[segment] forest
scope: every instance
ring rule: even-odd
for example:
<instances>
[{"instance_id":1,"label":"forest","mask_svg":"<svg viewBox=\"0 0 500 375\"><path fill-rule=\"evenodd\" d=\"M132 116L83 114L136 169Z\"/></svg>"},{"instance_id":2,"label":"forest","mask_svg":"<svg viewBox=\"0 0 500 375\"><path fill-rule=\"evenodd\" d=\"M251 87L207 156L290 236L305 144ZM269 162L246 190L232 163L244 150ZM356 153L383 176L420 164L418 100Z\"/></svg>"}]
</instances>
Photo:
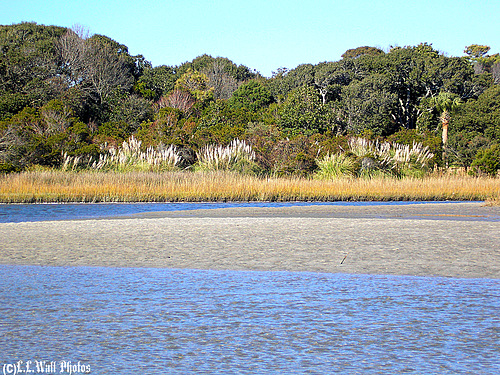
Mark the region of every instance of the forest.
<instances>
[{"instance_id":1,"label":"forest","mask_svg":"<svg viewBox=\"0 0 500 375\"><path fill-rule=\"evenodd\" d=\"M437 168L461 168L471 174L497 176L500 166L500 55L490 53L490 46L476 44L464 47L464 57L451 57L437 50L429 43L383 50L366 46L347 50L340 60L300 65L292 69L280 68L268 78L244 65L238 65L227 58L204 54L178 66L153 66L144 55L131 56L126 46L103 35L91 35L82 27L69 28L22 23L0 27L0 174L45 167L70 170L109 169L184 170L228 169L250 174L274 176L325 177L385 174L417 176Z\"/></svg>"}]
</instances>

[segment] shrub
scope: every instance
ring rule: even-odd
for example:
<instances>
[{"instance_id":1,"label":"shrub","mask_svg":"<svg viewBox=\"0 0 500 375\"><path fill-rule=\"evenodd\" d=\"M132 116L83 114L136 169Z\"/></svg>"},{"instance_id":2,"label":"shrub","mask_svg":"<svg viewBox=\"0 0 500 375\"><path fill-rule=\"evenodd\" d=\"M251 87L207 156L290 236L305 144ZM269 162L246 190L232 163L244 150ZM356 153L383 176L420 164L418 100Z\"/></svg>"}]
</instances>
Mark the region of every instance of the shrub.
<instances>
[{"instance_id":1,"label":"shrub","mask_svg":"<svg viewBox=\"0 0 500 375\"><path fill-rule=\"evenodd\" d=\"M412 146L386 142L372 141L362 138L351 138L348 143L349 145L349 151L344 153L340 153L333 155L327 155L322 159L317 160L317 164L321 168L317 174L317 178L333 178L348 175L352 176L357 175L364 177L386 176L390 175L403 176L421 177L425 174L429 161L435 156L429 151L429 147L414 142Z\"/></svg>"},{"instance_id":2,"label":"shrub","mask_svg":"<svg viewBox=\"0 0 500 375\"><path fill-rule=\"evenodd\" d=\"M209 171L227 170L244 171L253 170L253 166L255 166L255 154L251 146L238 139L235 139L227 146L208 145L204 147L196 154L198 161L195 168L196 170Z\"/></svg>"},{"instance_id":3,"label":"shrub","mask_svg":"<svg viewBox=\"0 0 500 375\"><path fill-rule=\"evenodd\" d=\"M341 153L335 154L328 154L321 159L317 159L316 162L319 168L315 176L316 178L321 179L330 179L342 177L354 177L357 172L356 162L351 158Z\"/></svg>"},{"instance_id":4,"label":"shrub","mask_svg":"<svg viewBox=\"0 0 500 375\"><path fill-rule=\"evenodd\" d=\"M478 174L485 173L491 176L496 176L500 168L500 146L497 144L493 144L488 148L478 151L476 157L472 163L473 173Z\"/></svg>"}]
</instances>

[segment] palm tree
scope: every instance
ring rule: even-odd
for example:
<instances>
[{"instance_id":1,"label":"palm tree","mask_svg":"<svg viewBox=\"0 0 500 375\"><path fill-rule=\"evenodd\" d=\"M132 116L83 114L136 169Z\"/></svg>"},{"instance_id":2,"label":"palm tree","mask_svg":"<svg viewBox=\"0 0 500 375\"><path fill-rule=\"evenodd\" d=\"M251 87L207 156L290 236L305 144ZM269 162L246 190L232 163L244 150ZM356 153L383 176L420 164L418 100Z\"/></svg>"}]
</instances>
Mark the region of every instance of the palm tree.
<instances>
[{"instance_id":1,"label":"palm tree","mask_svg":"<svg viewBox=\"0 0 500 375\"><path fill-rule=\"evenodd\" d=\"M448 126L451 118L451 114L462 104L462 102L459 96L455 94L448 92L441 91L437 96L433 98L435 108L440 112L440 118L442 126L442 137L443 145L446 146L447 142L448 130Z\"/></svg>"},{"instance_id":2,"label":"palm tree","mask_svg":"<svg viewBox=\"0 0 500 375\"><path fill-rule=\"evenodd\" d=\"M441 91L437 96L433 98L433 103L436 109L440 114L440 118L442 126L442 141L444 150L443 155L443 159L446 160L446 147L448 139L448 127L451 119L451 115L462 103L462 102L459 96L455 94L449 92Z\"/></svg>"}]
</instances>

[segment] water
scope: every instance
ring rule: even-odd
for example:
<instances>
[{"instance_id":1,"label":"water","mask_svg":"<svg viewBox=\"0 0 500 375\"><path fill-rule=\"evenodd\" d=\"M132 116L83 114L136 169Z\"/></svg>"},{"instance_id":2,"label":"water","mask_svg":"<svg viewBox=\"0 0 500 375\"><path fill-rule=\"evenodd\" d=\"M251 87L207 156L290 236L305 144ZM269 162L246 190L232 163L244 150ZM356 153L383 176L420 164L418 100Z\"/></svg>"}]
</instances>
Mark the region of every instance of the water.
<instances>
[{"instance_id":1,"label":"water","mask_svg":"<svg viewBox=\"0 0 500 375\"><path fill-rule=\"evenodd\" d=\"M93 374L329 374L333 373L372 374L402 373L423 374L500 374L500 282L492 279L460 279L281 272L205 271L156 269L70 267L0 266L0 365L5 373L13 373L12 363L22 360L21 369L30 361L32 370L36 360L54 361L58 372L63 361L71 361L77 374L77 364L88 366Z\"/></svg>"},{"instance_id":2,"label":"water","mask_svg":"<svg viewBox=\"0 0 500 375\"><path fill-rule=\"evenodd\" d=\"M401 202L398 201L394 202L242 202L220 203L97 203L93 204L89 203L51 204L0 204L0 223L11 222L82 219L103 218L123 216L140 213L164 211L207 209L238 207L281 207L298 206L325 205L360 206L425 204L438 203L451 203L449 202Z\"/></svg>"}]
</instances>

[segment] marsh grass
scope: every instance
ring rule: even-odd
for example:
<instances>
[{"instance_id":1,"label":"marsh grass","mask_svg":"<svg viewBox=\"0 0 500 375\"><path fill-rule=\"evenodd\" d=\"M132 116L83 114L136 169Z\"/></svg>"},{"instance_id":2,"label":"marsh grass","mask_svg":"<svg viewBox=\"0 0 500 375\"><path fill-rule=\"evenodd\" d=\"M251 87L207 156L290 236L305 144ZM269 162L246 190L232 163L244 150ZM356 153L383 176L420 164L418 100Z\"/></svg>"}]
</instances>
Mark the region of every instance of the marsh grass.
<instances>
[{"instance_id":1,"label":"marsh grass","mask_svg":"<svg viewBox=\"0 0 500 375\"><path fill-rule=\"evenodd\" d=\"M439 175L422 178L342 178L331 180L321 180L302 178L263 178L224 171L201 172L177 171L159 173L137 171L124 173L91 171L73 172L66 172L55 170L38 170L0 176L0 202L12 203L61 202L135 202L251 201L348 201L371 200L378 201L401 200L485 200L498 201L500 194L500 179L464 176L453 176Z\"/></svg>"}]
</instances>

